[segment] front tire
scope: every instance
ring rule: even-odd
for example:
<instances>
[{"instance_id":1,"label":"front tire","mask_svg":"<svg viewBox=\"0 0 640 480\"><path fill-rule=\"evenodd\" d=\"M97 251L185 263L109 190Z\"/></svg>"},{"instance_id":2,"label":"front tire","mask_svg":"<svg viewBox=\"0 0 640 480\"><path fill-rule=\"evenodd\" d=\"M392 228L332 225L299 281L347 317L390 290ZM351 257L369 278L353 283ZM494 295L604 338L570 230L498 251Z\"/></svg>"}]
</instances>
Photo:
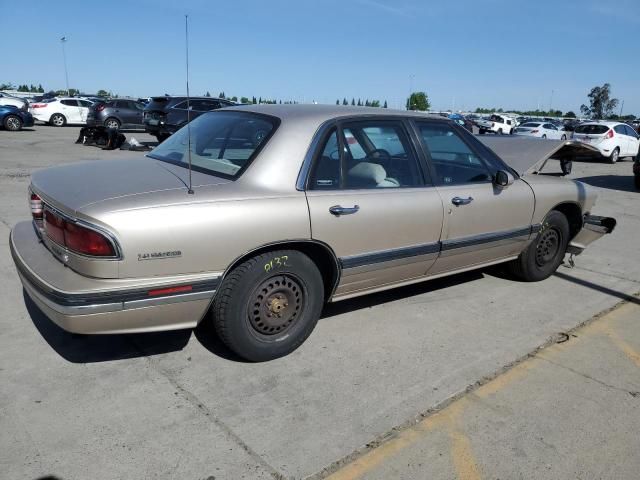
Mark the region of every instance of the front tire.
<instances>
[{"instance_id":1,"label":"front tire","mask_svg":"<svg viewBox=\"0 0 640 480\"><path fill-rule=\"evenodd\" d=\"M18 116L13 115L9 115L5 118L4 123L4 128L9 131L18 131L22 129L23 122L22 121Z\"/></svg>"},{"instance_id":2,"label":"front tire","mask_svg":"<svg viewBox=\"0 0 640 480\"><path fill-rule=\"evenodd\" d=\"M503 133L503 132L502 128L499 128L497 132L498 135L502 135Z\"/></svg>"},{"instance_id":3,"label":"front tire","mask_svg":"<svg viewBox=\"0 0 640 480\"><path fill-rule=\"evenodd\" d=\"M215 298L212 313L215 330L222 341L235 353L246 360L257 362L270 360L289 354L299 347L313 331L321 313L324 301L324 286L321 274L313 261L303 253L293 250L282 250L269 252L250 258L232 270L223 281Z\"/></svg>"},{"instance_id":4,"label":"front tire","mask_svg":"<svg viewBox=\"0 0 640 480\"><path fill-rule=\"evenodd\" d=\"M65 126L67 121L64 115L57 113L56 113L51 116L50 120L50 124L57 127L61 127Z\"/></svg>"},{"instance_id":5,"label":"front tire","mask_svg":"<svg viewBox=\"0 0 640 480\"><path fill-rule=\"evenodd\" d=\"M619 152L620 152L618 147L616 147L611 154L609 158L609 163L614 164L619 160Z\"/></svg>"},{"instance_id":6,"label":"front tire","mask_svg":"<svg viewBox=\"0 0 640 480\"><path fill-rule=\"evenodd\" d=\"M531 282L544 280L554 273L562 262L569 240L569 222L563 213L554 210L549 213L543 222L542 228L534 240L516 259L507 264L511 273L520 280Z\"/></svg>"}]
</instances>

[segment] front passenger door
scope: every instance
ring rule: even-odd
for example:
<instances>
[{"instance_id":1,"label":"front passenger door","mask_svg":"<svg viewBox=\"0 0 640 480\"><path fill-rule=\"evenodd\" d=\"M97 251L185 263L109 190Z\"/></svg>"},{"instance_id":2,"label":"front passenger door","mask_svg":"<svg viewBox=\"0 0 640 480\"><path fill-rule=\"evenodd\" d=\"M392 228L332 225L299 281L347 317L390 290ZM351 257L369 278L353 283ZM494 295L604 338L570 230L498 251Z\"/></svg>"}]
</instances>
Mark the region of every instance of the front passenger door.
<instances>
[{"instance_id":1,"label":"front passenger door","mask_svg":"<svg viewBox=\"0 0 640 480\"><path fill-rule=\"evenodd\" d=\"M520 179L501 191L492 182L497 168L472 145L475 138L446 122L416 122L419 136L429 157L435 184L444 204L444 216L442 238L442 250L440 256L429 273L434 274L464 269L472 266L515 256L524 249L530 236L534 202L533 192L527 183Z\"/></svg>"},{"instance_id":2,"label":"front passenger door","mask_svg":"<svg viewBox=\"0 0 640 480\"><path fill-rule=\"evenodd\" d=\"M306 188L306 194L310 214L312 237L329 245L341 262L342 274L334 298L343 298L359 292L422 278L435 261L439 251L439 243L442 224L442 203L437 191L425 176L425 172L402 120L373 120L347 122L327 132L315 157Z\"/></svg>"}]
</instances>

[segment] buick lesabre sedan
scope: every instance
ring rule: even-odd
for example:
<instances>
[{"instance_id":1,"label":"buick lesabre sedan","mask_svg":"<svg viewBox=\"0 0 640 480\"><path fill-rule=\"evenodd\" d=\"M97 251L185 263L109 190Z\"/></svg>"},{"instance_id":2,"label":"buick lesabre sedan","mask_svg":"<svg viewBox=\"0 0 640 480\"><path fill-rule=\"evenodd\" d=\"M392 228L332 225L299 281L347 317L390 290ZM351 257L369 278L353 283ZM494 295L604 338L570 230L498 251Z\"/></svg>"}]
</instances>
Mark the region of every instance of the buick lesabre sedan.
<instances>
[{"instance_id":1,"label":"buick lesabre sedan","mask_svg":"<svg viewBox=\"0 0 640 480\"><path fill-rule=\"evenodd\" d=\"M301 345L314 329L325 302L332 302L507 261L512 274L525 281L544 280L558 268L566 253L578 254L592 241L615 228L615 219L591 215L596 196L585 184L539 173L549 158L565 158L571 142L552 142L552 152L547 141L495 138L490 148L451 120L417 113L373 109L290 105L234 107L202 115L147 155L126 160L96 161L47 169L33 174L29 192L32 220L17 224L11 232L10 247L24 290L40 309L63 329L78 333L127 333L192 328L202 321L212 322L220 338L241 357L257 362L288 354Z\"/></svg>"}]
</instances>

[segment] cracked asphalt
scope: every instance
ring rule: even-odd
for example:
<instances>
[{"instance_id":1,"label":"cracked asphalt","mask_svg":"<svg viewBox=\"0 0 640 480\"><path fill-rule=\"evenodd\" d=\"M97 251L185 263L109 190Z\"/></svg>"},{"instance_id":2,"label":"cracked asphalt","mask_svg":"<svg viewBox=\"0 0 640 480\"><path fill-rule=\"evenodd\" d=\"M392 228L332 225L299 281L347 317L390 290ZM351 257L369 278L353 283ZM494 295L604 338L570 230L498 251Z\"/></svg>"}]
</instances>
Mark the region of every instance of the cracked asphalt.
<instances>
[{"instance_id":1,"label":"cracked asphalt","mask_svg":"<svg viewBox=\"0 0 640 480\"><path fill-rule=\"evenodd\" d=\"M638 296L640 289L640 213L629 160L614 165L575 162L572 176L601 189L595 213L618 218L617 231L593 245L577 259L575 269L563 267L549 280L531 285L512 281L498 267L441 279L328 306L312 337L291 356L263 364L244 364L221 345L206 324L193 331L121 336L72 336L56 327L24 296L8 251L10 226L29 217L26 193L30 173L38 168L85 159L123 158L131 153L74 145L78 127L56 128L38 125L30 132L0 132L0 391L0 468L2 478L38 478L50 474L60 479L167 478L204 479L487 478L636 478L639 467L640 343ZM153 140L142 133L124 133L141 141Z\"/></svg>"}]
</instances>

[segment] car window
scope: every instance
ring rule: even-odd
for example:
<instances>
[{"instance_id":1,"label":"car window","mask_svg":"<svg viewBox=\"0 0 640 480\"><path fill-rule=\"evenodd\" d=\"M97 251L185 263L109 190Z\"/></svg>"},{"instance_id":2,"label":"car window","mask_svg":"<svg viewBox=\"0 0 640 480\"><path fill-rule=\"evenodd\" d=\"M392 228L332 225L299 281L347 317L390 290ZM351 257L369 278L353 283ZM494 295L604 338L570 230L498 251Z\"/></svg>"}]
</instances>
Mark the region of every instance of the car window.
<instances>
[{"instance_id":1,"label":"car window","mask_svg":"<svg viewBox=\"0 0 640 480\"><path fill-rule=\"evenodd\" d=\"M635 130L631 127L627 125L625 125L626 134L634 138L638 138L638 136Z\"/></svg>"},{"instance_id":2,"label":"car window","mask_svg":"<svg viewBox=\"0 0 640 480\"><path fill-rule=\"evenodd\" d=\"M552 124L545 124L544 123L543 128L551 130L557 130L557 128Z\"/></svg>"},{"instance_id":3,"label":"car window","mask_svg":"<svg viewBox=\"0 0 640 480\"><path fill-rule=\"evenodd\" d=\"M189 162L188 148L191 144L191 161L194 170L235 179L249 164L268 140L278 124L277 120L267 116L243 112L216 112L198 116L191 124L189 140L189 130L183 128L164 141L149 154L150 157L186 167Z\"/></svg>"},{"instance_id":4,"label":"car window","mask_svg":"<svg viewBox=\"0 0 640 480\"><path fill-rule=\"evenodd\" d=\"M180 109L185 110L187 109L187 101L184 101L177 104L172 108L176 109Z\"/></svg>"},{"instance_id":5,"label":"car window","mask_svg":"<svg viewBox=\"0 0 640 480\"><path fill-rule=\"evenodd\" d=\"M529 122L522 125L520 126L524 127L528 127L532 128L539 127L540 125L540 123L537 123Z\"/></svg>"},{"instance_id":6,"label":"car window","mask_svg":"<svg viewBox=\"0 0 640 480\"><path fill-rule=\"evenodd\" d=\"M134 110L135 109L142 111L144 108L144 104L137 102L131 102L131 106Z\"/></svg>"},{"instance_id":7,"label":"car window","mask_svg":"<svg viewBox=\"0 0 640 480\"><path fill-rule=\"evenodd\" d=\"M340 161L338 137L337 130L333 129L326 141L321 153L316 161L309 185L309 189L318 190L326 189L330 190L340 188Z\"/></svg>"},{"instance_id":8,"label":"car window","mask_svg":"<svg viewBox=\"0 0 640 480\"><path fill-rule=\"evenodd\" d=\"M606 125L590 124L576 126L575 133L582 134L586 134L593 135L602 134L606 133L609 129Z\"/></svg>"},{"instance_id":9,"label":"car window","mask_svg":"<svg viewBox=\"0 0 640 480\"><path fill-rule=\"evenodd\" d=\"M84 107L90 107L93 103L89 101L83 100L78 100L79 106Z\"/></svg>"},{"instance_id":10,"label":"car window","mask_svg":"<svg viewBox=\"0 0 640 480\"><path fill-rule=\"evenodd\" d=\"M454 129L450 125L433 123L417 123L418 127L425 149L429 155L436 174L435 185L449 185L490 182L493 178L486 166L479 156L471 150Z\"/></svg>"},{"instance_id":11,"label":"car window","mask_svg":"<svg viewBox=\"0 0 640 480\"><path fill-rule=\"evenodd\" d=\"M619 134L623 135L627 135L627 133L623 125L617 125L614 127L614 131Z\"/></svg>"},{"instance_id":12,"label":"car window","mask_svg":"<svg viewBox=\"0 0 640 480\"><path fill-rule=\"evenodd\" d=\"M337 131L332 132L326 141L316 162L309 186L313 189L363 189L386 188L415 187L425 185L418 160L410 145L409 139L401 122L389 121L350 122L343 129L343 139L344 149L340 152Z\"/></svg>"},{"instance_id":13,"label":"car window","mask_svg":"<svg viewBox=\"0 0 640 480\"><path fill-rule=\"evenodd\" d=\"M200 111L209 111L215 109L220 108L220 102L213 100L203 100L195 99L190 101L191 110Z\"/></svg>"},{"instance_id":14,"label":"car window","mask_svg":"<svg viewBox=\"0 0 640 480\"><path fill-rule=\"evenodd\" d=\"M78 104L76 100L61 100L60 103L67 106L78 106Z\"/></svg>"}]
</instances>

